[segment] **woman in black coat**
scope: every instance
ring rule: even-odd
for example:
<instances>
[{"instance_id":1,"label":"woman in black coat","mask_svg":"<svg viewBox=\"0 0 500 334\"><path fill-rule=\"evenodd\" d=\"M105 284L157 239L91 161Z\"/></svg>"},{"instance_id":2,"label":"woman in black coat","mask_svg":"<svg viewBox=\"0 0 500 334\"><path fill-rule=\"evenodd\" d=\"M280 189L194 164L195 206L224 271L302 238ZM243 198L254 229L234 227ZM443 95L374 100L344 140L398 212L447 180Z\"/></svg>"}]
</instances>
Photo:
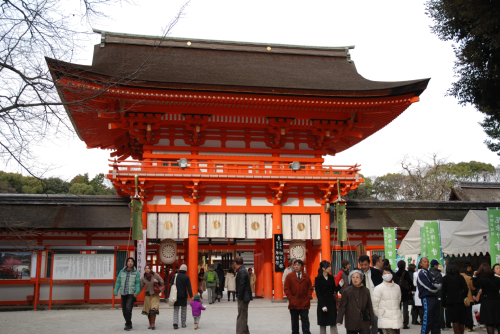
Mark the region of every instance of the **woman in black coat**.
<instances>
[{"instance_id":1,"label":"woman in black coat","mask_svg":"<svg viewBox=\"0 0 500 334\"><path fill-rule=\"evenodd\" d=\"M339 285L335 285L335 280L331 273L332 268L330 262L326 261L321 261L320 266L318 271L318 275L315 279L315 289L318 301L317 308L317 314L318 324L320 327L320 334L326 334L326 326L330 326L330 334L337 333L336 323L337 319L337 314L336 301L334 297L334 293L338 292L344 284L344 280L340 280Z\"/></svg>"},{"instance_id":2,"label":"woman in black coat","mask_svg":"<svg viewBox=\"0 0 500 334\"><path fill-rule=\"evenodd\" d=\"M468 287L464 277L460 274L457 265L452 261L448 263L446 270L446 274L443 278L442 285L442 303L443 307L446 311L447 321L451 322L455 334L464 334L465 322L467 319L467 313L468 311L464 303L464 299L468 297Z\"/></svg>"},{"instance_id":3,"label":"woman in black coat","mask_svg":"<svg viewBox=\"0 0 500 334\"><path fill-rule=\"evenodd\" d=\"M409 273L406 269L406 262L402 260L397 263L398 270L394 276L394 282L400 286L401 294L401 302L403 305L403 329L408 329L409 321L409 309L410 301L413 301L413 292L415 289L412 278Z\"/></svg>"},{"instance_id":4,"label":"woman in black coat","mask_svg":"<svg viewBox=\"0 0 500 334\"><path fill-rule=\"evenodd\" d=\"M488 263L482 263L473 279L473 283L474 287L481 289L482 293L480 297L480 321L487 326L487 330L488 334L494 334L495 326L500 332L500 296L499 292L500 286L500 278L494 276L492 269Z\"/></svg>"},{"instance_id":5,"label":"woman in black coat","mask_svg":"<svg viewBox=\"0 0 500 334\"><path fill-rule=\"evenodd\" d=\"M175 283L177 290L177 300L174 304L174 321L173 323L174 329L178 329L178 320L179 306L181 309L181 323L183 328L187 327L186 326L187 306L187 298L193 298L193 294L190 279L188 275L186 275L187 267L185 264L182 264L180 268L179 273L174 275L171 279L171 285Z\"/></svg>"},{"instance_id":6,"label":"woman in black coat","mask_svg":"<svg viewBox=\"0 0 500 334\"><path fill-rule=\"evenodd\" d=\"M214 271L217 273L219 280L219 286L220 287L216 288L216 300L217 298L220 303L221 298L223 297L223 293L225 285L225 279L224 272L222 268L222 264L220 262L217 266L217 269Z\"/></svg>"}]
</instances>

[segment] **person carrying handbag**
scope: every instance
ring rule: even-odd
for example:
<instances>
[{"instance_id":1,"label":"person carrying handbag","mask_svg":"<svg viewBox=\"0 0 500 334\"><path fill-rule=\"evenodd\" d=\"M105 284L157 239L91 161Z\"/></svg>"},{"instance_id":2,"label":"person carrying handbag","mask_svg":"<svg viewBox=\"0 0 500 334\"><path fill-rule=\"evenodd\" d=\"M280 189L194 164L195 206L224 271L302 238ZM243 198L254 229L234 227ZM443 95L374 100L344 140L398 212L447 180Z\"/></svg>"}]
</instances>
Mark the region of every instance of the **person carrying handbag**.
<instances>
[{"instance_id":1,"label":"person carrying handbag","mask_svg":"<svg viewBox=\"0 0 500 334\"><path fill-rule=\"evenodd\" d=\"M159 313L159 302L160 304L159 294L162 292L160 287L164 287L164 281L158 274L153 272L150 265L146 265L144 268L145 270L144 277L140 279L141 285L140 291L145 287L145 297L143 309L142 314L147 316L149 321L149 325L148 329L155 330L155 321L156 317Z\"/></svg>"},{"instance_id":2,"label":"person carrying handbag","mask_svg":"<svg viewBox=\"0 0 500 334\"><path fill-rule=\"evenodd\" d=\"M406 262L402 260L397 263L398 269L397 273L395 274L394 281L400 288L401 294L401 303L403 307L403 329L409 329L409 305L413 303L413 296L414 286L411 278L409 272L405 270L406 266Z\"/></svg>"},{"instance_id":3,"label":"person carrying handbag","mask_svg":"<svg viewBox=\"0 0 500 334\"><path fill-rule=\"evenodd\" d=\"M370 334L375 320L370 294L370 291L362 283L365 274L359 269L354 269L350 274L350 278L352 285L344 290L341 299L337 316L337 327L342 325L345 318L345 321L346 334Z\"/></svg>"},{"instance_id":4,"label":"person carrying handbag","mask_svg":"<svg viewBox=\"0 0 500 334\"><path fill-rule=\"evenodd\" d=\"M183 328L187 327L186 323L187 313L187 302L188 296L193 299L193 294L190 279L188 275L186 275L187 267L185 264L182 264L179 269L179 273L173 276L171 280L171 295L172 292L174 284L176 288L176 300L174 304L174 318L173 325L174 329L178 329L179 317L179 308L181 308L181 325Z\"/></svg>"}]
</instances>

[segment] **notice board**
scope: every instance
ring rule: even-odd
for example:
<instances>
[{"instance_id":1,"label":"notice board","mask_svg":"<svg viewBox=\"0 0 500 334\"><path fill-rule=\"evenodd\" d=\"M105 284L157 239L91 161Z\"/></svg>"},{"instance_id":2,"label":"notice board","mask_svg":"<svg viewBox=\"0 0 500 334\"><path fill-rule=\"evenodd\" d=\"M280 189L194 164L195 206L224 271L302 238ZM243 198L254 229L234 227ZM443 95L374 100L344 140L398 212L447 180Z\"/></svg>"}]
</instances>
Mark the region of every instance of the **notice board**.
<instances>
[{"instance_id":1,"label":"notice board","mask_svg":"<svg viewBox=\"0 0 500 334\"><path fill-rule=\"evenodd\" d=\"M54 257L53 280L76 280L113 279L113 272L115 267L114 258L114 254L55 254Z\"/></svg>"}]
</instances>

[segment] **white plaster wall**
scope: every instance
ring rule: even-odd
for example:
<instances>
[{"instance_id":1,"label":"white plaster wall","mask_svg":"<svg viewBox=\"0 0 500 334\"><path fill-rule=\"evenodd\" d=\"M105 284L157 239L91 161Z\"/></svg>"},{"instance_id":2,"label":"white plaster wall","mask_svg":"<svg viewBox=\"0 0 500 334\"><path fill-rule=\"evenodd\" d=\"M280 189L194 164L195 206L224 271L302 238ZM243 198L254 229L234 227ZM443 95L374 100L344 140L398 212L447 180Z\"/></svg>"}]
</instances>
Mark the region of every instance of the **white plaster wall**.
<instances>
[{"instance_id":1,"label":"white plaster wall","mask_svg":"<svg viewBox=\"0 0 500 334\"><path fill-rule=\"evenodd\" d=\"M311 149L307 143L299 143L299 149L302 150L313 150L312 147Z\"/></svg>"},{"instance_id":2,"label":"white plaster wall","mask_svg":"<svg viewBox=\"0 0 500 334\"><path fill-rule=\"evenodd\" d=\"M55 300L64 300L79 299L84 300L84 284L53 284L53 288L52 299ZM50 288L50 284L44 284L46 285L41 285L40 290L40 300L49 300Z\"/></svg>"},{"instance_id":3,"label":"white plaster wall","mask_svg":"<svg viewBox=\"0 0 500 334\"><path fill-rule=\"evenodd\" d=\"M271 147L269 147L263 142L251 141L250 144L250 148L261 149L268 149Z\"/></svg>"},{"instance_id":4,"label":"white plaster wall","mask_svg":"<svg viewBox=\"0 0 500 334\"><path fill-rule=\"evenodd\" d=\"M166 196L162 196L156 195L158 196L154 196L152 200L151 200L146 204L157 205L166 205Z\"/></svg>"},{"instance_id":5,"label":"white plaster wall","mask_svg":"<svg viewBox=\"0 0 500 334\"><path fill-rule=\"evenodd\" d=\"M186 147L190 145L187 145L184 141L184 139L175 139L174 142L174 146L182 146Z\"/></svg>"},{"instance_id":6,"label":"white plaster wall","mask_svg":"<svg viewBox=\"0 0 500 334\"><path fill-rule=\"evenodd\" d=\"M182 196L172 196L171 199L171 205L190 205L190 203L185 201L184 200Z\"/></svg>"},{"instance_id":7,"label":"white plaster wall","mask_svg":"<svg viewBox=\"0 0 500 334\"><path fill-rule=\"evenodd\" d=\"M293 143L289 142L288 143L284 143L286 144L281 148L284 149L295 149L295 144L292 142Z\"/></svg>"},{"instance_id":8,"label":"white plaster wall","mask_svg":"<svg viewBox=\"0 0 500 334\"><path fill-rule=\"evenodd\" d=\"M252 197L251 200L251 205L254 206L273 206L273 204L268 202L266 197Z\"/></svg>"},{"instance_id":9,"label":"white plaster wall","mask_svg":"<svg viewBox=\"0 0 500 334\"><path fill-rule=\"evenodd\" d=\"M189 155L192 153L189 151L152 151L153 154L170 154L175 155L173 154L184 155Z\"/></svg>"},{"instance_id":10,"label":"white plaster wall","mask_svg":"<svg viewBox=\"0 0 500 334\"><path fill-rule=\"evenodd\" d=\"M308 207L312 207L321 206L321 204L317 203L316 202L314 198L304 198L303 201L303 205Z\"/></svg>"},{"instance_id":11,"label":"white plaster wall","mask_svg":"<svg viewBox=\"0 0 500 334\"><path fill-rule=\"evenodd\" d=\"M160 139L158 143L154 145L157 146L169 146L170 144L170 140L166 138L164 139Z\"/></svg>"},{"instance_id":12,"label":"white plaster wall","mask_svg":"<svg viewBox=\"0 0 500 334\"><path fill-rule=\"evenodd\" d=\"M257 156L268 157L272 157L272 154L268 153L254 153L234 152L199 152L199 155L210 156L210 155L227 156Z\"/></svg>"},{"instance_id":13,"label":"white plaster wall","mask_svg":"<svg viewBox=\"0 0 500 334\"><path fill-rule=\"evenodd\" d=\"M0 301L26 301L27 296L34 294L34 285L0 285Z\"/></svg>"},{"instance_id":14,"label":"white plaster wall","mask_svg":"<svg viewBox=\"0 0 500 334\"><path fill-rule=\"evenodd\" d=\"M112 299L113 293L113 284L92 284L91 282L89 292L89 298L92 299Z\"/></svg>"},{"instance_id":15,"label":"white plaster wall","mask_svg":"<svg viewBox=\"0 0 500 334\"><path fill-rule=\"evenodd\" d=\"M226 147L229 148L245 148L245 142L243 141L226 141Z\"/></svg>"},{"instance_id":16,"label":"white plaster wall","mask_svg":"<svg viewBox=\"0 0 500 334\"><path fill-rule=\"evenodd\" d=\"M300 202L299 199L300 198L288 198L287 201L282 204L284 206L293 206L298 207Z\"/></svg>"},{"instance_id":17,"label":"white plaster wall","mask_svg":"<svg viewBox=\"0 0 500 334\"><path fill-rule=\"evenodd\" d=\"M199 203L201 205L219 205L219 207L222 203L222 199L221 197L207 196L204 201Z\"/></svg>"},{"instance_id":18,"label":"white plaster wall","mask_svg":"<svg viewBox=\"0 0 500 334\"><path fill-rule=\"evenodd\" d=\"M221 147L221 141L219 140L206 140L204 144L199 146L200 147Z\"/></svg>"},{"instance_id":19,"label":"white plaster wall","mask_svg":"<svg viewBox=\"0 0 500 334\"><path fill-rule=\"evenodd\" d=\"M246 206L246 203L247 201L245 197L230 197L226 198L226 205L229 206Z\"/></svg>"}]
</instances>

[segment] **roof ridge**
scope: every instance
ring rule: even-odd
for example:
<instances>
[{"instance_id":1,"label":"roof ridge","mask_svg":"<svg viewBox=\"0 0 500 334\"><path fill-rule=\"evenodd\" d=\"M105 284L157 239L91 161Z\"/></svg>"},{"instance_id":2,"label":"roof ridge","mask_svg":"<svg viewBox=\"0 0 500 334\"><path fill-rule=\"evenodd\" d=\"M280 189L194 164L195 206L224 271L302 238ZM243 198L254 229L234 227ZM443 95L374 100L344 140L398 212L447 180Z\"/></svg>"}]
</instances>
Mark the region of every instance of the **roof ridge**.
<instances>
[{"instance_id":1,"label":"roof ridge","mask_svg":"<svg viewBox=\"0 0 500 334\"><path fill-rule=\"evenodd\" d=\"M311 55L346 57L349 62L350 58L349 50L354 49L355 45L332 47L284 44L274 43L265 43L238 41L229 41L191 38L143 35L130 34L106 31L98 29L93 29L93 32L101 34L101 47L105 47L105 43L147 45L171 47L197 48L206 49L215 49L231 51L231 50L255 52L274 53L290 53L294 54L306 52ZM168 42L160 46L158 42Z\"/></svg>"}]
</instances>

